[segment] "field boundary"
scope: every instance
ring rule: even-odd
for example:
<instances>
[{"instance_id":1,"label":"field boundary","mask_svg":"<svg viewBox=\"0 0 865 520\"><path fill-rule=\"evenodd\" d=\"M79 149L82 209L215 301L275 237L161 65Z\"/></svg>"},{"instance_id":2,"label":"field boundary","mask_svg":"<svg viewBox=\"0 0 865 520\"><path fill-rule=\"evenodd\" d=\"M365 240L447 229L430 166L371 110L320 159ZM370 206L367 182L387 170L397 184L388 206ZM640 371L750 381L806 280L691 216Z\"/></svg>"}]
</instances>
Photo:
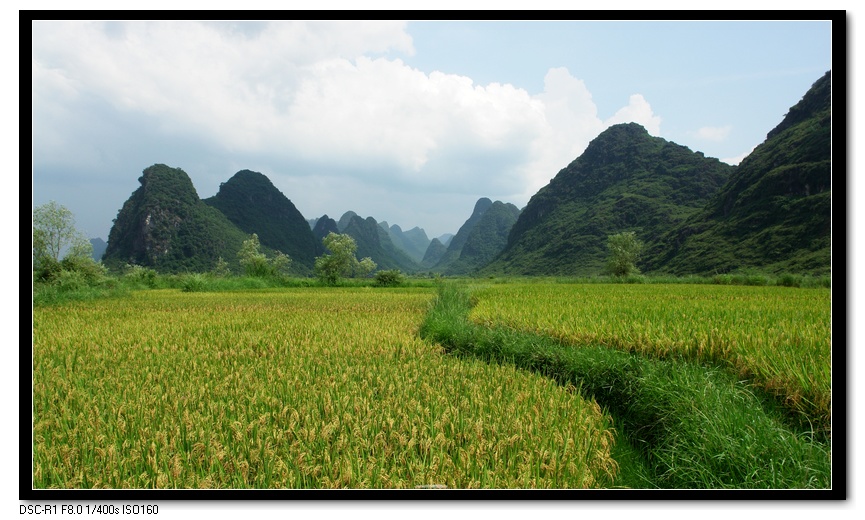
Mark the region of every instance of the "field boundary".
<instances>
[{"instance_id":1,"label":"field boundary","mask_svg":"<svg viewBox=\"0 0 865 520\"><path fill-rule=\"evenodd\" d=\"M642 458L654 487L670 489L831 489L831 448L811 436L793 431L783 423L780 410L772 409L749 388L723 369L681 360L651 358L605 347L570 347L550 337L502 328L491 328L472 323L467 317L473 305L468 287L444 283L418 332L423 339L439 343L452 355L478 357L489 362L508 363L545 375L564 385L572 385L586 397L594 399L611 414L615 422Z\"/></svg>"}]
</instances>

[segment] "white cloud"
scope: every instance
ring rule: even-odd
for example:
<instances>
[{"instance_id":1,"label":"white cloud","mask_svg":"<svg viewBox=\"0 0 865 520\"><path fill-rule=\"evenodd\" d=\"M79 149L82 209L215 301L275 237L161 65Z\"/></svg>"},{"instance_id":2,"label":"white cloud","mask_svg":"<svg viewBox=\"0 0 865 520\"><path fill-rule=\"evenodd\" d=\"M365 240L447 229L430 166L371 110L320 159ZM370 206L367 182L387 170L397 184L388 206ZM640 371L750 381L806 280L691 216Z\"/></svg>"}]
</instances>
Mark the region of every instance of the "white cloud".
<instances>
[{"instance_id":1,"label":"white cloud","mask_svg":"<svg viewBox=\"0 0 865 520\"><path fill-rule=\"evenodd\" d=\"M524 203L562 169L583 153L588 143L609 126L620 123L635 122L641 124L653 135L659 135L661 118L654 114L649 103L640 94L630 95L629 104L619 110L610 118L603 120L599 117L597 107L590 92L583 81L571 75L565 67L550 69L545 77L544 92L534 97L541 105L547 125L533 142L531 160L523 168L526 181L523 192L519 194L520 204Z\"/></svg>"},{"instance_id":2,"label":"white cloud","mask_svg":"<svg viewBox=\"0 0 865 520\"><path fill-rule=\"evenodd\" d=\"M640 124L652 135L656 136L660 136L660 130L661 118L654 114L650 105L641 94L632 94L629 99L629 104L619 110L611 117L605 121L605 128L615 124L633 122Z\"/></svg>"},{"instance_id":3,"label":"white cloud","mask_svg":"<svg viewBox=\"0 0 865 520\"><path fill-rule=\"evenodd\" d=\"M315 185L291 179L315 176L354 187L345 196L370 197L384 188L499 198L520 205L576 157L606 126L635 121L657 136L661 120L639 93L607 120L602 120L586 84L562 67L547 71L544 92L535 96L509 84L476 85L470 77L412 69L395 55L415 52L403 23L278 22L247 24L177 22L41 22L34 25L34 161L37 167L53 157L78 157L78 171L137 172L155 162L166 162L215 184L224 171L195 173L194 166L245 161L272 166L266 173L278 187ZM91 134L94 120L104 128L96 139L84 144L76 139ZM144 164L119 164L124 160L153 157ZM350 202L329 210L339 212L353 207ZM108 156L116 161L109 166L97 164ZM196 182L203 197L212 194ZM362 194L363 185L375 190Z\"/></svg>"},{"instance_id":4,"label":"white cloud","mask_svg":"<svg viewBox=\"0 0 865 520\"><path fill-rule=\"evenodd\" d=\"M722 142L727 139L732 129L732 125L728 125L720 127L702 127L698 129L696 135L698 139L716 142Z\"/></svg>"}]
</instances>

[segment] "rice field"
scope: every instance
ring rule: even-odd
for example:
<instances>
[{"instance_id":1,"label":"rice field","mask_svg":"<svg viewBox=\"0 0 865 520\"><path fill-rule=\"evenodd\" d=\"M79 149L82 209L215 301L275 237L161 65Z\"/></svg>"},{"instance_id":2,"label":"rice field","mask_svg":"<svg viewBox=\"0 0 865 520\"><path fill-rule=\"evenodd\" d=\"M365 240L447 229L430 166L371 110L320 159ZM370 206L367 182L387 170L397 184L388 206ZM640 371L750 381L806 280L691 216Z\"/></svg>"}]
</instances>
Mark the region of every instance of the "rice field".
<instances>
[{"instance_id":1,"label":"rice field","mask_svg":"<svg viewBox=\"0 0 865 520\"><path fill-rule=\"evenodd\" d=\"M610 454L614 440L612 426L597 404L544 377L510 367L443 355L440 346L418 339L417 330L434 296L431 289L306 288L233 292L183 293L177 290L138 291L127 297L36 308L33 313L32 460L33 488L179 488L258 489L285 488L409 488L439 484L452 488L591 488L609 485L618 468Z\"/></svg>"},{"instance_id":2,"label":"rice field","mask_svg":"<svg viewBox=\"0 0 865 520\"><path fill-rule=\"evenodd\" d=\"M785 405L821 424L814 427L828 427L831 420L832 364L831 349L831 291L827 289L803 289L782 287L698 285L635 285L513 283L480 288L473 293L477 303L471 314L472 321L489 326L502 326L552 336L573 345L600 345L660 357L682 357L724 366L780 397Z\"/></svg>"}]
</instances>

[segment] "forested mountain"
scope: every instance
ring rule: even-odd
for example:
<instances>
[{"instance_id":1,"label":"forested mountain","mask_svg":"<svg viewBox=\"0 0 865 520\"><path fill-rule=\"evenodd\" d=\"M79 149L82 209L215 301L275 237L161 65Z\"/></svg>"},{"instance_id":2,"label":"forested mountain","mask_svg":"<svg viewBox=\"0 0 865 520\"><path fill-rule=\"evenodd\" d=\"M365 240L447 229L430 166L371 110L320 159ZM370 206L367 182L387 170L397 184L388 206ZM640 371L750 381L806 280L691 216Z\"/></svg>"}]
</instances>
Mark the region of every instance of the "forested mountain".
<instances>
[{"instance_id":1,"label":"forested mountain","mask_svg":"<svg viewBox=\"0 0 865 520\"><path fill-rule=\"evenodd\" d=\"M455 235L451 233L446 233L436 238L446 247L450 245L450 243Z\"/></svg>"},{"instance_id":2,"label":"forested mountain","mask_svg":"<svg viewBox=\"0 0 865 520\"><path fill-rule=\"evenodd\" d=\"M321 244L324 237L326 237L330 232L339 233L337 222L326 214L316 220L315 226L312 231L317 243Z\"/></svg>"},{"instance_id":3,"label":"forested mountain","mask_svg":"<svg viewBox=\"0 0 865 520\"><path fill-rule=\"evenodd\" d=\"M379 223L388 233L394 245L405 252L416 262L421 262L430 243L430 240L423 229L416 227L404 232L399 226L395 224L388 226L386 222Z\"/></svg>"},{"instance_id":4,"label":"forested mountain","mask_svg":"<svg viewBox=\"0 0 865 520\"><path fill-rule=\"evenodd\" d=\"M677 144L652 136L639 124L629 123L611 126L589 144L583 154L559 172L553 180L532 197L513 226L504 251L482 272L535 275L593 275L603 273L607 252L606 245L607 235L633 230L642 241L652 245L664 234L701 209L729 178L734 167Z\"/></svg>"},{"instance_id":5,"label":"forested mountain","mask_svg":"<svg viewBox=\"0 0 865 520\"><path fill-rule=\"evenodd\" d=\"M487 263L501 251L505 244L509 233L520 211L516 206L498 201L494 202L485 197L477 201L470 216L450 241L445 251L431 269L446 274L468 274ZM428 254L425 263L438 254Z\"/></svg>"},{"instance_id":6,"label":"forested mountain","mask_svg":"<svg viewBox=\"0 0 865 520\"><path fill-rule=\"evenodd\" d=\"M221 185L218 194L202 202L185 171L158 163L143 170L139 187L122 206L110 231L103 261L109 268L133 263L166 272L203 272L212 269L220 256L237 272L237 251L250 234L257 233L265 253L278 249L292 258L296 274L310 274L316 256L324 253L321 239L331 232L346 232L357 241L357 258L371 257L381 269L398 269L409 274L425 268L442 274L593 275L604 273L608 235L632 230L647 246L638 265L644 272L684 275L722 273L743 269L814 274L831 274L831 72L827 72L767 135L767 140L735 167L650 134L636 123L614 125L597 136L582 153L532 197L522 212L513 205L481 197L459 232L430 240L420 227L408 231L347 211L337 222L327 216L307 221L294 206L262 173L243 170Z\"/></svg>"},{"instance_id":7,"label":"forested mountain","mask_svg":"<svg viewBox=\"0 0 865 520\"><path fill-rule=\"evenodd\" d=\"M403 251L395 246L391 240L389 234L371 217L364 219L355 214L350 219L342 232L352 237L357 245L356 255L358 259L369 257L376 263L379 270L398 269L407 273L418 271L419 265Z\"/></svg>"},{"instance_id":8,"label":"forested mountain","mask_svg":"<svg viewBox=\"0 0 865 520\"><path fill-rule=\"evenodd\" d=\"M172 168L162 164L156 164L143 170L143 175L138 179L141 185L122 206L110 232L103 262L109 266L119 267L127 263L145 266L168 272L205 272L212 269L220 256L237 269L236 253L247 235L218 210L201 201L187 174L181 168Z\"/></svg>"},{"instance_id":9,"label":"forested mountain","mask_svg":"<svg viewBox=\"0 0 865 520\"><path fill-rule=\"evenodd\" d=\"M447 247L441 242L439 238L434 238L430 243L421 262L421 266L428 269L433 267L441 261L441 259L447 251Z\"/></svg>"},{"instance_id":10,"label":"forested mountain","mask_svg":"<svg viewBox=\"0 0 865 520\"><path fill-rule=\"evenodd\" d=\"M742 161L725 186L715 195L704 209L664 236L650 252L648 268L677 274L726 272L744 268L755 268L770 272L831 274L831 71L816 81L798 104L791 108L779 125L767 134L767 139Z\"/></svg>"},{"instance_id":11,"label":"forested mountain","mask_svg":"<svg viewBox=\"0 0 865 520\"><path fill-rule=\"evenodd\" d=\"M457 258L451 263L444 267L445 274L469 274L486 265L505 248L510 231L520 215L520 209L512 204L495 201L482 214L480 218L469 232Z\"/></svg>"},{"instance_id":12,"label":"forested mountain","mask_svg":"<svg viewBox=\"0 0 865 520\"><path fill-rule=\"evenodd\" d=\"M258 172L243 170L238 172L226 182L221 184L217 194L203 201L219 210L233 223L248 235L257 234L262 246L279 251L289 256L294 263L302 265L311 270L316 256L323 254L323 247L320 240L316 240L308 223L290 200L272 184L266 176Z\"/></svg>"},{"instance_id":13,"label":"forested mountain","mask_svg":"<svg viewBox=\"0 0 865 520\"><path fill-rule=\"evenodd\" d=\"M343 214L337 222L337 226L340 233L344 232L352 218L359 215L353 211L349 210Z\"/></svg>"}]
</instances>

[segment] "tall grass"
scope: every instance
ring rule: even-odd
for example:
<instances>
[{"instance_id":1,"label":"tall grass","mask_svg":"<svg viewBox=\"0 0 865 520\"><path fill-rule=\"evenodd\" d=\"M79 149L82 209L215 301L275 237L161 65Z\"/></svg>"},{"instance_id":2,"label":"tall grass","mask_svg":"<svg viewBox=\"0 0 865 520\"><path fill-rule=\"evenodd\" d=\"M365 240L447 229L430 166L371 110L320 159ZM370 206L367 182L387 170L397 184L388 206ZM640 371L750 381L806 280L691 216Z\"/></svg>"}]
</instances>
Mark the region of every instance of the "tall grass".
<instances>
[{"instance_id":1,"label":"tall grass","mask_svg":"<svg viewBox=\"0 0 865 520\"><path fill-rule=\"evenodd\" d=\"M786 427L771 406L767 408L748 386L724 370L677 359L658 359L597 345L569 347L548 336L531 334L504 327L488 328L472 322L467 317L473 299L462 288L447 285L440 291L435 307L421 327L422 336L442 344L452 353L513 365L540 373L567 385L574 385L588 398L595 399L613 415L616 424L643 456L652 477L652 486L664 488L757 488L770 489L831 488L831 453L828 447L807 436L798 435ZM521 300L524 307L538 304L540 300ZM485 302L483 295L475 301Z\"/></svg>"}]
</instances>

